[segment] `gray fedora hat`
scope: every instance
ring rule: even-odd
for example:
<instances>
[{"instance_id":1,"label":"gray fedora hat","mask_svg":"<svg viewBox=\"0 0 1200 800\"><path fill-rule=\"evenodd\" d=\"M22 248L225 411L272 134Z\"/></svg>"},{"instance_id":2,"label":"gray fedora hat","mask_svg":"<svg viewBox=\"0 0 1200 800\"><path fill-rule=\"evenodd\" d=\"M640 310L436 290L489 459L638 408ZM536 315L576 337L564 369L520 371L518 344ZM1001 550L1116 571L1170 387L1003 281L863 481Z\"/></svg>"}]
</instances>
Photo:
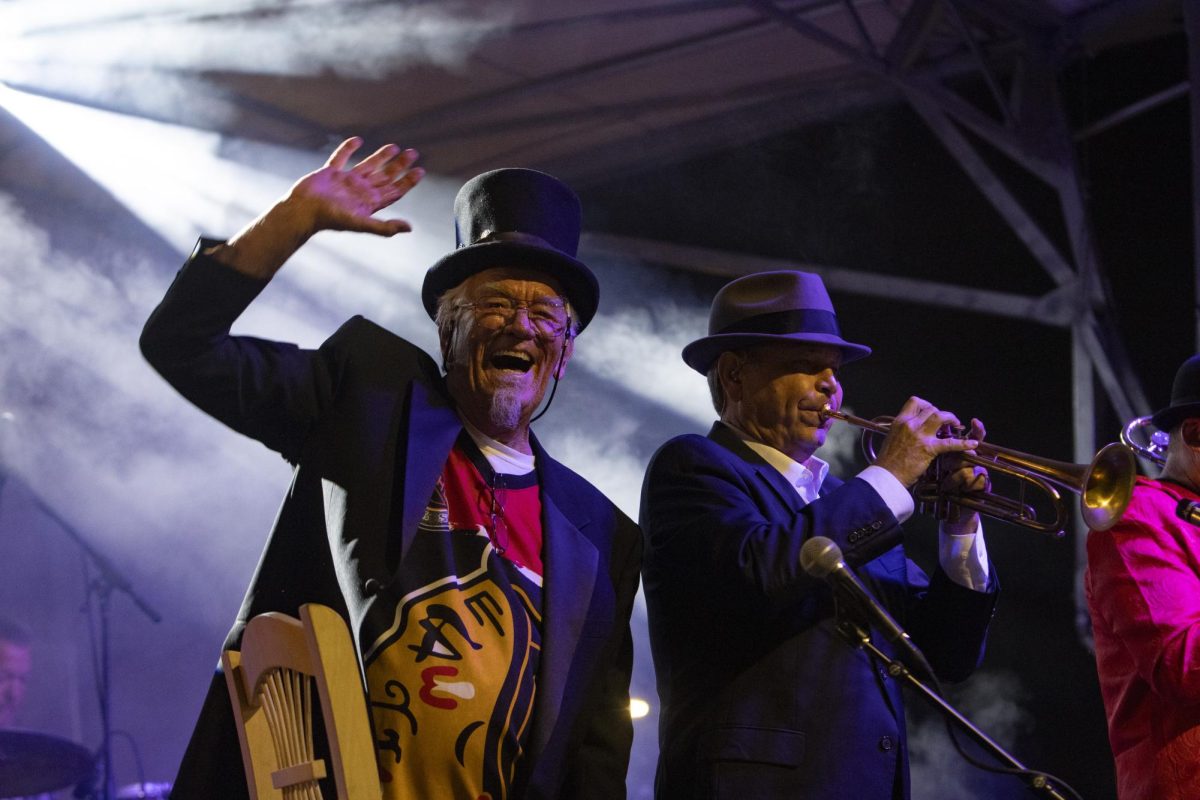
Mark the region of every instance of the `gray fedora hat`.
<instances>
[{"instance_id":1,"label":"gray fedora hat","mask_svg":"<svg viewBox=\"0 0 1200 800\"><path fill-rule=\"evenodd\" d=\"M580 330L588 324L597 310L599 299L598 281L588 267L576 258L581 229L582 211L579 199L567 185L546 173L524 168L503 168L483 173L465 182L455 198L456 249L443 257L427 271L422 288L423 305L431 318L436 318L437 301L440 295L472 275L493 267L521 267L540 270L560 282L577 315Z\"/></svg>"},{"instance_id":2,"label":"gray fedora hat","mask_svg":"<svg viewBox=\"0 0 1200 800\"><path fill-rule=\"evenodd\" d=\"M1189 358L1179 367L1174 380L1169 406L1156 412L1152 417L1153 424L1160 430L1169 432L1173 427L1186 418L1200 415L1200 353Z\"/></svg>"},{"instance_id":3,"label":"gray fedora hat","mask_svg":"<svg viewBox=\"0 0 1200 800\"><path fill-rule=\"evenodd\" d=\"M800 342L829 345L840 349L844 363L865 357L872 352L867 346L846 341L841 336L834 308L820 276L812 273L787 270L762 272L735 279L719 290L711 305L708 335L689 344L683 350L683 361L703 375L721 352L763 343Z\"/></svg>"}]
</instances>

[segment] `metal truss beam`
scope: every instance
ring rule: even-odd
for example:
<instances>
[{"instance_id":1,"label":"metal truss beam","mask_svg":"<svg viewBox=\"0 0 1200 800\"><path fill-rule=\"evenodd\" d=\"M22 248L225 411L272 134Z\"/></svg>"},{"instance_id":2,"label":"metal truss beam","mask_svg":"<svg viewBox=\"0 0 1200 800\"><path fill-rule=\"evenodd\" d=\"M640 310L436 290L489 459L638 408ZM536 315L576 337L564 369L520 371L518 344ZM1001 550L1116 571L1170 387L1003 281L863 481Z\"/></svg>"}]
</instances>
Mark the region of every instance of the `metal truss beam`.
<instances>
[{"instance_id":1,"label":"metal truss beam","mask_svg":"<svg viewBox=\"0 0 1200 800\"><path fill-rule=\"evenodd\" d=\"M810 263L799 264L795 261L609 234L585 233L581 241L581 251L593 258L605 256L632 257L647 262L703 274L732 278L764 271L800 268L819 274L831 291L971 311L1003 317L1022 319L1050 326L1068 328L1073 324L1074 314L1069 295L1075 288L1068 285L1068 297L1059 289L1040 297L973 288L939 282Z\"/></svg>"}]
</instances>

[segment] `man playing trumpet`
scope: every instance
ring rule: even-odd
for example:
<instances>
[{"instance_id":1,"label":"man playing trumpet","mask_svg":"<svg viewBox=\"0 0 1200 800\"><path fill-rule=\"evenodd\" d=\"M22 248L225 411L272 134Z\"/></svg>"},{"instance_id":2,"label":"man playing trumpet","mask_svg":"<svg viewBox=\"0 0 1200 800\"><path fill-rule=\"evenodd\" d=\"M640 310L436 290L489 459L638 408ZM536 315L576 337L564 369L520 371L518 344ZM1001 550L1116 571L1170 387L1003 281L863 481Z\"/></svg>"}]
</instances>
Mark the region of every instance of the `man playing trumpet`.
<instances>
[{"instance_id":1,"label":"man playing trumpet","mask_svg":"<svg viewBox=\"0 0 1200 800\"><path fill-rule=\"evenodd\" d=\"M1087 542L1088 562L1085 587L1094 630L1095 654L1116 769L1119 800L1192 800L1200 796L1200 527L1179 517L1189 502L1200 502L1200 354L1187 359L1175 375L1170 405L1152 416L1153 426L1170 435L1160 479L1138 478L1128 507L1120 521L1108 531L1090 531Z\"/></svg>"},{"instance_id":2,"label":"man playing trumpet","mask_svg":"<svg viewBox=\"0 0 1200 800\"><path fill-rule=\"evenodd\" d=\"M818 275L781 270L738 278L719 291L711 308L709 334L683 349L685 363L707 376L719 419L707 436L685 435L667 442L650 461L640 509L646 547L643 576L661 709L657 798L777 798L895 800L908 797L908 767L900 686L873 658L837 639L831 588L801 569L798 553L811 536L829 537L879 602L908 629L941 678L962 679L978 664L994 603L997 583L990 573L977 513L959 510L941 526L940 566L930 579L904 556L900 524L915 508L908 491L937 457L973 449L985 432L976 419L967 440L938 436L958 419L913 396L894 419L873 465L846 482L827 474L827 465L815 456L831 423L820 409L841 407L840 367L871 352L841 338L832 304ZM945 489L984 489L988 478L982 469L952 469Z\"/></svg>"}]
</instances>

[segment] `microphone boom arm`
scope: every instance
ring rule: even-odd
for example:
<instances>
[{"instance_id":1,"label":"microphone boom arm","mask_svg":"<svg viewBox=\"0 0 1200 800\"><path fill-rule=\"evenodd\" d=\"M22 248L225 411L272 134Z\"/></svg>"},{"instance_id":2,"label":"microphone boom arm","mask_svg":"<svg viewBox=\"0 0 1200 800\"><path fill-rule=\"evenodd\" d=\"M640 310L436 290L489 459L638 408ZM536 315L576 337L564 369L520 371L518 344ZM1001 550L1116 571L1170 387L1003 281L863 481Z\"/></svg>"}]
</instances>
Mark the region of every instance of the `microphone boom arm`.
<instances>
[{"instance_id":1,"label":"microphone boom arm","mask_svg":"<svg viewBox=\"0 0 1200 800\"><path fill-rule=\"evenodd\" d=\"M1069 800L1059 792L1046 774L1028 768L972 723L940 695L913 674L903 662L887 655L872 642L869 633L856 623L846 618L840 618L837 623L837 630L851 646L864 649L885 665L888 673L892 678L904 680L909 686L915 689L949 721L966 733L974 741L1025 780L1029 788L1053 800Z\"/></svg>"}]
</instances>

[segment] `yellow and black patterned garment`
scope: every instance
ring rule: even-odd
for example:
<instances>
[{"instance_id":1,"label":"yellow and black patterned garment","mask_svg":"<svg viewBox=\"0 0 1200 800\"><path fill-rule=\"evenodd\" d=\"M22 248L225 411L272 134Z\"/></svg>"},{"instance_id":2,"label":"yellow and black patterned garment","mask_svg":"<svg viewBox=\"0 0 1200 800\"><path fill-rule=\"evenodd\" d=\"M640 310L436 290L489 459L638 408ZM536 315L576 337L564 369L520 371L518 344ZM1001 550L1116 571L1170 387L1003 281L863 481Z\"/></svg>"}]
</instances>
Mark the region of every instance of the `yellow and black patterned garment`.
<instances>
[{"instance_id":1,"label":"yellow and black patterned garment","mask_svg":"<svg viewBox=\"0 0 1200 800\"><path fill-rule=\"evenodd\" d=\"M542 603L540 502L535 474L496 476L468 437L463 436L449 457L418 533L399 568L397 586L414 587L397 602L392 627L368 647L366 658L368 693L385 798L453 798L499 800L520 792L513 782L532 716L540 651Z\"/></svg>"}]
</instances>

